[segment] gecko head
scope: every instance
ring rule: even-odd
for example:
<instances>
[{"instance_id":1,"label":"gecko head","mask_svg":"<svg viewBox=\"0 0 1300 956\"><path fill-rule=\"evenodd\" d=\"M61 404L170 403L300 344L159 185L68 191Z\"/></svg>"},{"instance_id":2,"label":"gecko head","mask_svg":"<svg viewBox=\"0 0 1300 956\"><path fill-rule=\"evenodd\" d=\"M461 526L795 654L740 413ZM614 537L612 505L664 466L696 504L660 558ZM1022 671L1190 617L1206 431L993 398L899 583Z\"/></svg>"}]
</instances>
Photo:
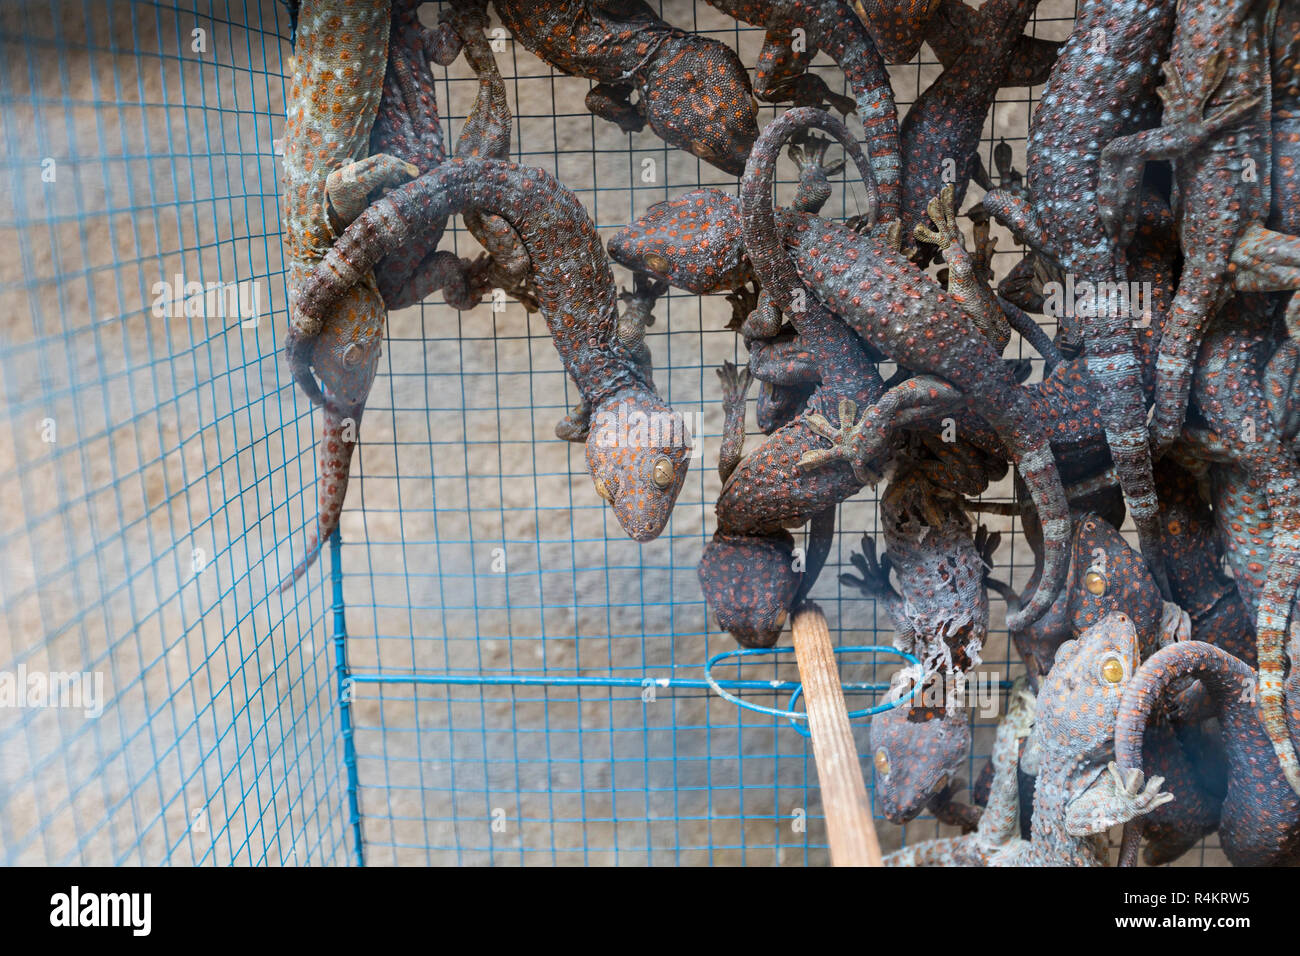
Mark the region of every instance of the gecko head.
<instances>
[{"instance_id":1,"label":"gecko head","mask_svg":"<svg viewBox=\"0 0 1300 956\"><path fill-rule=\"evenodd\" d=\"M608 251L613 260L635 272L643 272L668 281L674 287L697 295L739 288L750 276L750 265L744 249L739 204L735 198L715 188L700 188L652 206L637 220L620 230L608 243Z\"/></svg>"},{"instance_id":2,"label":"gecko head","mask_svg":"<svg viewBox=\"0 0 1300 956\"><path fill-rule=\"evenodd\" d=\"M1146 562L1128 543L1115 527L1095 513L1084 513L1077 518L1068 582L1071 593L1069 599L1078 617L1089 622L1101 620L1108 612L1121 610L1128 614L1139 636L1139 646L1155 649L1162 617L1163 602L1158 586Z\"/></svg>"},{"instance_id":3,"label":"gecko head","mask_svg":"<svg viewBox=\"0 0 1300 956\"><path fill-rule=\"evenodd\" d=\"M1082 632L1078 638L1063 643L1057 650L1051 670L1042 682L1038 698L1036 735L1042 748L1061 754L1091 758L1090 762L1102 761L1112 746L1121 696L1139 668L1138 635L1132 619L1123 613L1111 612Z\"/></svg>"},{"instance_id":4,"label":"gecko head","mask_svg":"<svg viewBox=\"0 0 1300 956\"><path fill-rule=\"evenodd\" d=\"M342 323L326 323L316 337L304 337L291 328L286 347L288 362L294 378L316 405L327 399L337 407L363 408L375 379L382 346L382 337L377 331L383 327L381 323L364 323L360 335ZM366 307L365 296L361 295L361 301L347 303L356 311ZM382 311L382 303L375 301L371 306Z\"/></svg>"},{"instance_id":5,"label":"gecko head","mask_svg":"<svg viewBox=\"0 0 1300 956\"><path fill-rule=\"evenodd\" d=\"M805 407L817 387L817 383L776 386L768 382L761 382L756 411L757 423L761 433L770 434L780 427L792 421Z\"/></svg>"},{"instance_id":6,"label":"gecko head","mask_svg":"<svg viewBox=\"0 0 1300 956\"><path fill-rule=\"evenodd\" d=\"M769 535L733 535L718 531L704 551L698 571L706 603L715 615L718 626L727 631L742 645L749 647L771 647L779 639L802 576L800 572L793 570L793 537L783 530Z\"/></svg>"},{"instance_id":7,"label":"gecko head","mask_svg":"<svg viewBox=\"0 0 1300 956\"><path fill-rule=\"evenodd\" d=\"M966 714L959 708L944 709L941 685L931 684L914 699L872 717L870 738L877 792L885 816L893 823L902 824L915 818L931 800L953 782L969 751L970 731ZM892 683L888 699L897 700L911 692L914 676L901 671ZM921 702L938 685L940 699L930 706Z\"/></svg>"},{"instance_id":8,"label":"gecko head","mask_svg":"<svg viewBox=\"0 0 1300 956\"><path fill-rule=\"evenodd\" d=\"M629 536L640 542L654 540L665 527L688 470L693 440L682 417L643 388L620 391L602 404L593 415L586 443L588 469L598 494L610 504L620 525Z\"/></svg>"},{"instance_id":9,"label":"gecko head","mask_svg":"<svg viewBox=\"0 0 1300 956\"><path fill-rule=\"evenodd\" d=\"M674 50L663 51L651 61L641 85L642 105L648 125L663 141L683 149L731 175L742 175L750 152L758 136L757 108L747 70L733 50L717 40L687 34L676 41Z\"/></svg>"}]
</instances>

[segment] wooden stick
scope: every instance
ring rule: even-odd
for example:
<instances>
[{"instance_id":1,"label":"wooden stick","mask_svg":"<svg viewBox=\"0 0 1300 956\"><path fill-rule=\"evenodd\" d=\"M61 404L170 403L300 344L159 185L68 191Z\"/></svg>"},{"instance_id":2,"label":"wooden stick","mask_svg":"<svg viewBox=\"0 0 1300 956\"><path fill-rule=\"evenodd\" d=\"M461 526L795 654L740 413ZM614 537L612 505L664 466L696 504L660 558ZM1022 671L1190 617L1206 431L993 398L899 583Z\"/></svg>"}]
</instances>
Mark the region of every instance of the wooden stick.
<instances>
[{"instance_id":1,"label":"wooden stick","mask_svg":"<svg viewBox=\"0 0 1300 956\"><path fill-rule=\"evenodd\" d=\"M819 607L807 602L796 613L793 623L794 642L826 818L831 861L834 866L882 866L882 859L857 752L853 739L838 668L825 618Z\"/></svg>"}]
</instances>

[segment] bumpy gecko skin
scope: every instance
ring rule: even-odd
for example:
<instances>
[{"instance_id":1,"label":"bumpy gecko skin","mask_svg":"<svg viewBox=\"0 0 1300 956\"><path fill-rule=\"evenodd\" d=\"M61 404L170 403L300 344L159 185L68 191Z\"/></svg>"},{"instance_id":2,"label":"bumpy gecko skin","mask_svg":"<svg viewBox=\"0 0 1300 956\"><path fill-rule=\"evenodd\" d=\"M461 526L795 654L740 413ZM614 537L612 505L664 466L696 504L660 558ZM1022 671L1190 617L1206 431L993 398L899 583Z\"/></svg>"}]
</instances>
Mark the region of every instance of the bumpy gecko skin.
<instances>
[{"instance_id":1,"label":"bumpy gecko skin","mask_svg":"<svg viewBox=\"0 0 1300 956\"><path fill-rule=\"evenodd\" d=\"M740 288L752 277L752 270L744 251L738 201L722 191L714 188L700 188L651 206L637 221L617 232L608 242L609 255L618 263L634 271L652 274L665 279L675 288L700 295Z\"/></svg>"},{"instance_id":2,"label":"bumpy gecko skin","mask_svg":"<svg viewBox=\"0 0 1300 956\"><path fill-rule=\"evenodd\" d=\"M855 100L832 92L821 77L808 71L809 64L816 53L815 47L810 48L805 37L795 33L795 27L777 26L768 29L755 68L754 86L756 98L769 103L791 102L799 106L822 106L828 103L844 114L856 110Z\"/></svg>"},{"instance_id":3,"label":"bumpy gecko skin","mask_svg":"<svg viewBox=\"0 0 1300 956\"><path fill-rule=\"evenodd\" d=\"M708 546L699 568L706 602L719 622L744 644L767 646L778 640L790 604L777 604L776 599L800 600L808 591L830 550L835 506L861 488L865 478L849 466L834 466L814 475L799 474L796 463L819 442L808 423L811 416L879 400L885 387L861 340L836 318L816 305L801 312L796 328L801 346L817 370L818 383L805 412L781 427L730 472L717 503L718 531ZM819 205L830 191L817 161L801 165L801 185L795 201L806 206ZM796 571L792 561L779 559L788 535L783 529L802 525L812 519L805 571ZM767 287L743 327L751 332L760 326L775 336L782 326ZM738 456L743 442L743 417L736 412L737 391L728 392L727 423L732 432L723 439L729 457ZM784 140L802 131L798 123L778 122L768 129L778 152ZM855 143L847 150L868 180L871 168ZM671 280L677 275L670 263L643 257ZM726 575L739 572L750 577L742 584ZM751 554L767 555L767 560L749 559Z\"/></svg>"},{"instance_id":4,"label":"bumpy gecko skin","mask_svg":"<svg viewBox=\"0 0 1300 956\"><path fill-rule=\"evenodd\" d=\"M1263 488L1267 501L1272 534L1265 583L1259 594L1255 631L1259 674L1259 709L1264 728L1273 742L1285 775L1300 794L1300 768L1285 724L1283 686L1286 663L1287 623L1300 586L1300 468L1274 425L1260 379L1260 369L1266 359L1270 341L1267 305L1256 296L1240 296L1224 307L1205 340L1192 392L1197 404L1230 461L1237 464ZM1300 655L1300 646L1291 647L1293 660Z\"/></svg>"},{"instance_id":5,"label":"bumpy gecko skin","mask_svg":"<svg viewBox=\"0 0 1300 956\"><path fill-rule=\"evenodd\" d=\"M653 365L651 353L645 341L646 329L655 323L654 309L656 302L667 292L668 284L661 280L651 281L645 274L639 273L634 276L633 289L620 292L620 300L623 304L617 327L618 338L632 354L643 371L646 382L653 387ZM574 442L582 442L587 439L590 428L591 409L582 401L554 428L557 437Z\"/></svg>"},{"instance_id":6,"label":"bumpy gecko skin","mask_svg":"<svg viewBox=\"0 0 1300 956\"><path fill-rule=\"evenodd\" d=\"M444 8L438 30L428 30L418 20L417 11L425 0L398 0L394 7L384 94L371 138L371 152L392 154L426 173L447 158L429 61L447 65L461 51L479 79L479 90L454 152L461 158L508 158L512 120L504 85L485 34L487 23L484 0L456 0ZM463 216L468 230L488 251L488 259L471 262L439 248L446 224L437 224L415 241L392 252L376 266L376 278L389 310L408 307L440 290L448 304L457 309L473 308L489 288L501 288L535 309L527 281L529 262L517 235L503 220L466 209Z\"/></svg>"},{"instance_id":7,"label":"bumpy gecko skin","mask_svg":"<svg viewBox=\"0 0 1300 956\"><path fill-rule=\"evenodd\" d=\"M1027 244L1056 261L1062 272L1091 287L1126 281L1121 251L1109 237L1097 215L1101 149L1112 140L1153 125L1159 114L1155 95L1161 64L1173 29L1175 0L1080 0L1072 35L1057 61L1032 119L1027 154L1029 200L999 189L984 197L984 206ZM1137 346L1131 317L1123 309L1089 309L1103 314L1083 316L1088 368L1095 392L1109 396L1100 409L1112 458L1146 558L1164 592L1168 591L1161 553L1149 439Z\"/></svg>"},{"instance_id":8,"label":"bumpy gecko skin","mask_svg":"<svg viewBox=\"0 0 1300 956\"><path fill-rule=\"evenodd\" d=\"M418 234L427 225L469 207L504 218L515 230L530 255L539 305L562 360L594 415L586 444L587 464L598 493L611 503L620 526L637 541L653 540L665 526L689 465L691 437L685 434L683 419L660 401L636 358L620 340L614 280L596 229L577 198L545 171L498 161L453 159L376 202L346 230L304 287L295 308L310 322L325 314L380 257Z\"/></svg>"},{"instance_id":9,"label":"bumpy gecko skin","mask_svg":"<svg viewBox=\"0 0 1300 956\"><path fill-rule=\"evenodd\" d=\"M844 126L828 114L796 108L770 124L758 141L742 184L742 216L745 244L760 282L796 324L807 305L782 289L808 290L807 301L823 304L870 344L906 368L943 379L970 402L998 433L1026 482L1044 523L1046 546L1045 570L1039 589L1019 613L1021 624L1039 615L1053 601L1065 570L1065 540L1069 529L1068 506L1046 438L1010 372L963 310L925 275L881 240L863 236L807 214L784 210L778 218L772 207L773 164L769 145L784 123L810 125L832 134L849 151L855 144ZM849 460L862 467L879 455L889 430L869 413L862 421L841 419L838 430L814 418L818 433L832 445L801 461L808 469Z\"/></svg>"},{"instance_id":10,"label":"bumpy gecko skin","mask_svg":"<svg viewBox=\"0 0 1300 956\"><path fill-rule=\"evenodd\" d=\"M820 49L830 56L844 74L857 105L857 114L864 127L866 152L870 160L874 181L879 191L878 217L883 220L896 219L899 213L901 166L897 109L883 58L859 17L842 0L707 0L711 4L736 19L770 30L787 31L796 27L804 30L809 48Z\"/></svg>"},{"instance_id":11,"label":"bumpy gecko skin","mask_svg":"<svg viewBox=\"0 0 1300 956\"><path fill-rule=\"evenodd\" d=\"M580 0L493 0L502 24L530 51L562 72L598 82L586 99L591 112L618 124L626 133L640 130L646 123L664 141L685 150L728 173L739 174L757 134L757 112L748 75L736 54L722 43L682 31L662 21L642 0L611 0L599 3ZM641 99L634 106L628 98L634 90Z\"/></svg>"},{"instance_id":12,"label":"bumpy gecko skin","mask_svg":"<svg viewBox=\"0 0 1300 956\"><path fill-rule=\"evenodd\" d=\"M455 35L435 34L421 24L416 13L424 0L395 0L393 6L387 67L384 78L383 94L370 138L370 153L392 155L426 172L446 159L446 148L438 111L428 49L444 50L454 56ZM419 302L435 291L443 290L449 303L462 307L471 307L466 287L465 266L453 253L437 251L446 223L442 223L409 247L397 249L375 267L376 280L388 309L400 309Z\"/></svg>"},{"instance_id":13,"label":"bumpy gecko skin","mask_svg":"<svg viewBox=\"0 0 1300 956\"><path fill-rule=\"evenodd\" d=\"M1300 857L1300 800L1287 783L1253 700L1257 676L1247 665L1221 649L1203 642L1189 641L1168 646L1146 661L1124 691L1115 732L1116 761L1122 768L1143 768L1145 730L1173 682L1193 677L1201 682L1216 703L1228 765L1227 791L1222 804L1219 837L1224 853L1234 865L1275 866L1295 864ZM1300 712L1288 713L1291 735L1300 734Z\"/></svg>"},{"instance_id":14,"label":"bumpy gecko skin","mask_svg":"<svg viewBox=\"0 0 1300 956\"><path fill-rule=\"evenodd\" d=\"M878 790L886 816L897 824L912 819L948 788L970 749L969 721L958 694L957 681L978 664L988 626L988 601L984 587L985 567L960 495L935 483L935 472L916 450L899 455L892 480L881 501L881 522L887 550L881 565L875 565L873 549L854 562L865 574L861 582L849 577L840 579L857 585L869 596L883 598L899 632L894 645L922 661L919 669L902 675L893 695L895 700L918 682L925 688L917 702L879 714L872 719L871 738L877 771ZM980 494L988 485L988 474L980 474L968 491ZM898 593L893 592L886 569L892 569L898 580Z\"/></svg>"},{"instance_id":15,"label":"bumpy gecko skin","mask_svg":"<svg viewBox=\"0 0 1300 956\"><path fill-rule=\"evenodd\" d=\"M381 97L390 21L388 2L322 2L305 2L297 12L295 69L289 96L285 134L280 210L289 269L289 297L291 308L301 297L310 272L332 247L336 230L360 212L368 190L409 178L416 170L391 156L367 156L368 140ZM292 324L285 345L291 372L315 404L324 404L318 450L318 518L304 557L284 581L281 589L289 588L318 557L321 545L337 526L347 488L349 467L365 402L375 375L387 312L372 274L367 270L307 329ZM315 367L320 385L305 369Z\"/></svg>"},{"instance_id":16,"label":"bumpy gecko skin","mask_svg":"<svg viewBox=\"0 0 1300 956\"><path fill-rule=\"evenodd\" d=\"M1255 0L1185 0L1178 4L1176 28L1160 91L1164 106L1161 127L1116 139L1102 150L1098 203L1101 220L1122 245L1127 239L1132 218L1131 203L1146 159L1169 159L1174 166L1176 207L1186 261L1177 296L1161 342L1151 437L1156 452L1162 452L1181 434L1197 352L1208 322L1228 295L1232 250L1248 225L1266 218L1269 206L1268 175L1271 168L1269 41L1278 3Z\"/></svg>"},{"instance_id":17,"label":"bumpy gecko skin","mask_svg":"<svg viewBox=\"0 0 1300 956\"><path fill-rule=\"evenodd\" d=\"M719 528L704 552L697 570L702 588L719 628L728 632L741 644L750 647L771 647L778 640L800 582L800 575L792 571L794 540L788 532L778 530L765 535L744 534L732 535Z\"/></svg>"},{"instance_id":18,"label":"bumpy gecko skin","mask_svg":"<svg viewBox=\"0 0 1300 956\"><path fill-rule=\"evenodd\" d=\"M985 278L978 273L975 260L966 250L961 232L956 223L956 211L959 205L956 187L950 184L941 188L938 193L926 206L926 212L933 227L918 222L913 232L916 238L939 250L947 265L947 292L963 309L999 355L1004 351L1011 338L1011 328L1004 311Z\"/></svg>"},{"instance_id":19,"label":"bumpy gecko skin","mask_svg":"<svg viewBox=\"0 0 1300 956\"><path fill-rule=\"evenodd\" d=\"M880 52L891 63L905 63L915 56L926 35L926 28L939 6L939 0L851 0L851 5L867 29Z\"/></svg>"},{"instance_id":20,"label":"bumpy gecko skin","mask_svg":"<svg viewBox=\"0 0 1300 956\"><path fill-rule=\"evenodd\" d=\"M973 9L961 0L942 0L927 26L925 39L945 70L953 66L972 46L979 38L982 21L982 11ZM1006 52L1005 63L1007 71L1003 79L1003 87L1037 86L1045 83L1064 43L1027 36L1023 36Z\"/></svg>"},{"instance_id":21,"label":"bumpy gecko skin","mask_svg":"<svg viewBox=\"0 0 1300 956\"><path fill-rule=\"evenodd\" d=\"M1253 618L1234 581L1222 568L1223 549L1209 505L1202 497L1196 479L1167 456L1156 465L1157 490L1161 501L1160 515L1169 556L1170 582L1175 602L1190 615L1192 639L1216 645L1253 667L1256 660Z\"/></svg>"},{"instance_id":22,"label":"bumpy gecko skin","mask_svg":"<svg viewBox=\"0 0 1300 956\"><path fill-rule=\"evenodd\" d=\"M1237 465L1224 462L1211 465L1209 471L1212 504L1217 528L1225 549L1225 558L1239 593L1254 621L1268 568L1273 529L1263 481Z\"/></svg>"},{"instance_id":23,"label":"bumpy gecko skin","mask_svg":"<svg viewBox=\"0 0 1300 956\"><path fill-rule=\"evenodd\" d=\"M456 146L455 156L465 159L509 159L513 118L506 93L505 81L499 70L487 34L486 0L453 0L440 14L444 34L448 29L463 46L464 57L478 79L479 89ZM526 250L513 228L502 217L485 215L474 209L467 209L461 214L467 229L486 251L486 259L481 257L468 270L468 300L476 302L484 293L498 288L517 299L530 311L537 311L536 295L530 284L531 263Z\"/></svg>"},{"instance_id":24,"label":"bumpy gecko skin","mask_svg":"<svg viewBox=\"0 0 1300 956\"><path fill-rule=\"evenodd\" d=\"M1113 826L1130 821L1174 799L1174 794L1161 791L1163 780L1158 775L1145 784L1141 770L1118 771L1110 757L1114 744L1115 724L1123 692L1138 668L1138 636L1131 620L1123 614L1110 613L1058 649L1052 668L1039 689L1031 744L1037 767L1031 839L1012 843L992 860L994 866L1104 866L1108 860L1104 833Z\"/></svg>"},{"instance_id":25,"label":"bumpy gecko skin","mask_svg":"<svg viewBox=\"0 0 1300 956\"><path fill-rule=\"evenodd\" d=\"M985 807L974 832L958 837L924 841L887 855L883 861L885 866L990 866L997 854L1020 842L1020 800L1018 774L1021 745L1032 733L1036 700L1020 680L1010 691L1008 709L998 728L991 757L992 777Z\"/></svg>"},{"instance_id":26,"label":"bumpy gecko skin","mask_svg":"<svg viewBox=\"0 0 1300 956\"><path fill-rule=\"evenodd\" d=\"M1076 518L1070 565L1062 595L1043 617L1024 630L1012 631L1013 642L1026 662L1031 686L1037 686L1050 669L1056 652L1064 642L1110 615L1124 614L1136 632L1140 656L1145 657L1173 638L1191 636L1179 617L1171 618L1167 612L1178 609L1163 602L1150 571L1110 522L1095 513L1082 513ZM1218 803L1201 787L1191 766L1168 722L1153 722L1148 741L1149 765L1173 785L1179 796L1178 802L1157 808L1150 817L1148 835L1154 853L1166 862L1182 854L1213 828L1218 818Z\"/></svg>"},{"instance_id":27,"label":"bumpy gecko skin","mask_svg":"<svg viewBox=\"0 0 1300 956\"><path fill-rule=\"evenodd\" d=\"M1007 51L1018 41L1039 0L988 0L979 10L979 26L970 36L970 46L920 96L907 113L901 127L903 218L905 229L923 221L927 203L949 183L954 188L953 206L959 209L978 160L978 149L987 114L996 94L1005 81L1008 68Z\"/></svg>"},{"instance_id":28,"label":"bumpy gecko skin","mask_svg":"<svg viewBox=\"0 0 1300 956\"><path fill-rule=\"evenodd\" d=\"M1075 519L1071 541L1069 566L1061 593L1045 614L1027 627L1012 629L1012 637L1029 670L1031 686L1037 686L1040 678L1048 673L1058 649L1066 640L1112 613L1123 612L1138 636L1140 649L1150 654L1158 647L1162 617L1162 600L1147 567L1110 523L1097 514L1083 513Z\"/></svg>"},{"instance_id":29,"label":"bumpy gecko skin","mask_svg":"<svg viewBox=\"0 0 1300 956\"><path fill-rule=\"evenodd\" d=\"M1289 339L1279 351L1294 356L1300 345L1300 296L1291 293L1300 287L1300 214L1300 11L1294 3L1280 3L1277 8L1270 53L1272 113L1271 134L1271 202L1268 218L1263 228L1256 222L1248 226L1232 253L1234 287L1244 291L1288 293L1290 297L1285 316Z\"/></svg>"},{"instance_id":30,"label":"bumpy gecko skin","mask_svg":"<svg viewBox=\"0 0 1300 956\"><path fill-rule=\"evenodd\" d=\"M893 823L902 824L912 820L954 781L969 753L970 731L967 714L962 709L903 704L874 716L871 721L870 745L875 771L875 791L881 812ZM886 700L896 700L911 692L913 680L897 681Z\"/></svg>"}]
</instances>

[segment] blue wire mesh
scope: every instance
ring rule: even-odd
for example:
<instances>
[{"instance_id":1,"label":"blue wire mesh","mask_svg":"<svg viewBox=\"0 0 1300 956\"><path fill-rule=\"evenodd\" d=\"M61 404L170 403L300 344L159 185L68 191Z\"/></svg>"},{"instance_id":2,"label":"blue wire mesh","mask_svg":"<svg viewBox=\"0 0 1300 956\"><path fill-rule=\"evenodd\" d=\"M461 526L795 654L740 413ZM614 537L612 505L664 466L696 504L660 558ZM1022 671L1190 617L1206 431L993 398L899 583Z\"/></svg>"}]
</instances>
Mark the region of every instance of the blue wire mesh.
<instances>
[{"instance_id":1,"label":"blue wire mesh","mask_svg":"<svg viewBox=\"0 0 1300 956\"><path fill-rule=\"evenodd\" d=\"M436 299L392 315L339 537L295 591L276 592L314 520L315 416L285 374L276 349L287 319L277 195L290 25L279 3L25 3L0 10L0 118L7 192L0 199L0 289L4 310L0 541L5 670L102 674L104 711L95 719L68 708L0 708L0 859L7 863L824 863L826 843L810 746L785 719L746 712L708 692L702 665L732 642L709 624L694 570L711 528L721 414L713 368L738 353L722 299L669 295L649 336L659 388L677 410L698 414L704 442L666 533L645 546L627 540L591 488L580 448L554 438L553 424L576 399L541 320L514 303L456 313ZM606 236L651 204L702 183L734 188L734 181L646 133L626 135L582 109L587 82L560 76L506 39L498 56L516 113L513 159L553 171L579 195ZM889 622L837 577L862 533L877 530L870 490L842 506L835 552L815 591L840 646L889 643ZM256 283L261 316L153 316L157 282ZM792 661L742 659L714 670L732 692L783 709L798 676ZM725 40L754 63L763 36L701 4L670 0L661 9L669 22ZM890 658L845 655L851 707L871 707L895 665ZM460 62L438 74L439 105L454 142L476 84ZM1000 100L990 121L986 162L998 135L1022 152L1029 103L1018 90ZM937 72L928 50L893 74L901 107ZM885 847L947 831L925 816L902 829L879 822ZM975 713L969 780L985 763L995 718ZM984 664L1004 682L1018 671L996 626ZM1035 25L1040 36L1064 37L1069 21L1046 0ZM1009 537L999 560L1024 581L1030 551ZM852 216L859 197L846 186L838 213ZM456 228L448 240L463 255L477 250ZM1020 256L1004 238L999 273ZM818 68L835 87L843 80L823 57Z\"/></svg>"}]
</instances>

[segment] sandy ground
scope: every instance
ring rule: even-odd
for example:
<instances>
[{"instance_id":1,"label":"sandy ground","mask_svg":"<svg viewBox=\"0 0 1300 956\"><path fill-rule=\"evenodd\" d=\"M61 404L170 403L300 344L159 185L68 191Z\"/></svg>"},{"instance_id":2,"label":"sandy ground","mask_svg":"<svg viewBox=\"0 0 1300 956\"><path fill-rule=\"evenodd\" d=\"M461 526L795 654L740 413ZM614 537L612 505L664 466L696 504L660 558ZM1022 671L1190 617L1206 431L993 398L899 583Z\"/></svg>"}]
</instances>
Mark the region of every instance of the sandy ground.
<instances>
[{"instance_id":1,"label":"sandy ground","mask_svg":"<svg viewBox=\"0 0 1300 956\"><path fill-rule=\"evenodd\" d=\"M12 863L348 863L353 853L336 691L328 557L289 595L274 587L300 553L314 506L314 417L275 357L286 314L272 141L283 132L287 17L270 1L186 13L147 5L23 5L0 8L0 108L6 189L0 199L3 406L0 422L0 664L103 674L107 704L98 719L61 709L0 709L0 859ZM677 410L702 414L704 444L665 534L646 546L627 540L590 486L580 448L553 438L553 425L575 399L541 320L514 304L459 313L435 301L390 315L389 341L367 414L341 534L347 653L358 677L352 705L362 826L368 863L825 863L825 838L810 747L788 723L744 711L698 687L706 658L735 646L708 623L694 568L711 529L721 411L714 367L742 355L723 300L674 294L660 304L650 338L659 388ZM508 40L499 58L517 115L513 156L559 175L607 235L652 204L702 183L735 183L645 132L626 136L582 108L588 82L560 76ZM815 591L841 646L890 643L884 614L836 580L861 535L877 530L871 489L842 506L836 550ZM179 273L197 282L259 281L263 316L248 328L235 317L154 317L154 285ZM730 42L753 64L762 38L702 4L666 0L666 20ZM991 115L984 157L1005 137L1022 167L1029 91L1008 89ZM453 140L475 89L459 61L438 88ZM901 108L937 73L929 49L892 73ZM989 521L1005 531L999 570L1021 584L1032 556L1003 518ZM892 657L845 655L846 681L886 681ZM1069 0L1044 0L1034 27L1040 37L1067 36ZM886 849L943 831L925 818L902 829L878 820ZM1011 679L1000 604L984 669ZM719 669L722 676L791 677L794 666L769 660ZM976 715L972 779L987 753L993 721ZM861 200L850 184L826 208L852 216ZM1003 235L998 273L1020 257ZM823 56L818 69L837 88L843 80ZM460 230L450 237L463 255L477 250ZM784 707L785 696L749 694L753 702ZM565 686L575 676L607 684Z\"/></svg>"}]
</instances>

